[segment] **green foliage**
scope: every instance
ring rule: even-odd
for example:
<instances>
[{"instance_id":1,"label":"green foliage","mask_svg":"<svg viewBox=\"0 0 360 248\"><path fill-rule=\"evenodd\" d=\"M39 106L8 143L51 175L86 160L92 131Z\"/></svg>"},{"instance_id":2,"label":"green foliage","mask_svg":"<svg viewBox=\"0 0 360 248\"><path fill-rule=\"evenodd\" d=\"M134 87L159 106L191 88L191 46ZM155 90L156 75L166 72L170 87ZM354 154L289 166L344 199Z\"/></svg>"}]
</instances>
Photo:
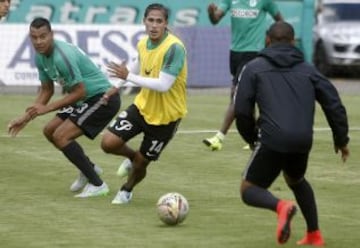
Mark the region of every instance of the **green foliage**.
<instances>
[{"instance_id":1,"label":"green foliage","mask_svg":"<svg viewBox=\"0 0 360 248\"><path fill-rule=\"evenodd\" d=\"M0 185L2 192L0 199L0 239L1 247L8 248L52 248L56 247L77 248L119 247L140 248L184 247L211 248L227 247L262 248L277 247L275 240L276 217L274 213L245 206L239 197L239 184L242 172L250 155L250 151L241 150L244 143L233 128L226 138L223 151L211 152L202 143L202 139L212 135L219 126L228 102L228 94L209 94L205 90L203 93L189 94L189 113L180 126L179 132L165 150L160 159L149 167L147 178L135 188L133 200L128 206L114 206L109 204L122 182L116 177L115 172L122 159L102 152L100 148L101 135L94 142L81 137L80 141L90 158L105 169L104 179L112 189L109 196L90 199L76 199L69 190L70 185L77 175L77 170L42 136L41 128L51 118L52 114L37 118L24 129L17 138L10 138L6 133L7 122L24 111L25 107L32 102L34 96L1 96L0 101L1 110L0 123L3 129L0 134L0 152L1 162ZM334 153L330 131L315 131L315 140L310 159L307 177L314 188L317 199L320 224L328 247L357 247L360 242L358 234L360 212L359 207L360 169L358 163L360 116L356 109L360 104L360 97L348 95L342 97L347 107L351 126L351 156L347 164L342 164L340 156ZM175 190L186 196L190 205L190 214L183 224L173 227L163 225L157 217L155 206L156 202L161 195ZM302 237L305 231L304 221L299 210L293 221L293 235L284 247L296 247L295 242ZM282 198L293 199L292 195L285 185L283 179L279 178L271 188L272 192ZM320 109L318 109L315 127L328 127ZM126 95L123 99L123 109L133 100ZM131 142L132 146L138 146L141 137Z\"/></svg>"}]
</instances>

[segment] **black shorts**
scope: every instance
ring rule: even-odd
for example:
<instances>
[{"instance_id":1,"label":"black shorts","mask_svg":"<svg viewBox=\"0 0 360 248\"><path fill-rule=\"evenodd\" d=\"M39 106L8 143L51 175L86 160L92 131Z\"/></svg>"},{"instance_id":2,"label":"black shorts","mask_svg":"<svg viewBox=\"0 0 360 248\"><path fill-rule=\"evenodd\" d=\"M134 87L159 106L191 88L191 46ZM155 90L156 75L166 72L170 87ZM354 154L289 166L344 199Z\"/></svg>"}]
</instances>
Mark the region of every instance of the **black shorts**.
<instances>
[{"instance_id":1,"label":"black shorts","mask_svg":"<svg viewBox=\"0 0 360 248\"><path fill-rule=\"evenodd\" d=\"M256 57L258 54L258 52L240 52L230 51L230 70L231 74L233 77L233 85L236 85L237 83L238 77L241 72L242 69L245 64Z\"/></svg>"},{"instance_id":2,"label":"black shorts","mask_svg":"<svg viewBox=\"0 0 360 248\"><path fill-rule=\"evenodd\" d=\"M143 117L139 112L137 107L133 103L125 110L120 113L115 121L114 121L109 125L108 130L114 134L122 138L126 142L140 133L145 133L140 147L140 152L146 159L154 161L158 159L160 154L168 143L172 138L176 132L181 119L170 123L166 125L151 125L146 122Z\"/></svg>"},{"instance_id":3,"label":"black shorts","mask_svg":"<svg viewBox=\"0 0 360 248\"><path fill-rule=\"evenodd\" d=\"M63 108L58 111L57 116L63 120L68 119L78 126L88 138L93 139L101 132L112 119L116 115L120 108L121 102L119 94L115 94L110 97L106 105L102 104L101 99L104 93L101 93L90 98L79 105L69 106Z\"/></svg>"},{"instance_id":4,"label":"black shorts","mask_svg":"<svg viewBox=\"0 0 360 248\"><path fill-rule=\"evenodd\" d=\"M255 149L245 170L243 174L243 178L248 181L256 185L261 187L266 188L270 187L271 185L279 175L282 170L286 175L295 180L301 179L305 174L307 168L308 158L309 153L282 153L274 151L268 148L262 144L259 144Z\"/></svg>"}]
</instances>

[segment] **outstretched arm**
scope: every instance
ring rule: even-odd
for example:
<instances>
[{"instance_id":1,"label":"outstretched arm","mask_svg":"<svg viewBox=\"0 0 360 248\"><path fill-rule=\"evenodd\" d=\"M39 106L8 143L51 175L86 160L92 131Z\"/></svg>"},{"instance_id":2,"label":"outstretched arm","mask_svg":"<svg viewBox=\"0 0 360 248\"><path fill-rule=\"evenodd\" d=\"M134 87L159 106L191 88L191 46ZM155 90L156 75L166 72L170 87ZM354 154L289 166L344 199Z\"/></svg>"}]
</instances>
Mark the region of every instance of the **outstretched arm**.
<instances>
[{"instance_id":1,"label":"outstretched arm","mask_svg":"<svg viewBox=\"0 0 360 248\"><path fill-rule=\"evenodd\" d=\"M32 118L26 111L23 115L11 121L10 122L8 125L8 133L13 137L14 137L30 122Z\"/></svg>"},{"instance_id":2,"label":"outstretched arm","mask_svg":"<svg viewBox=\"0 0 360 248\"><path fill-rule=\"evenodd\" d=\"M124 80L132 82L141 87L143 87L162 92L165 92L169 90L175 81L176 77L167 73L161 71L158 78L155 78L145 77L129 72L129 71L123 63L121 64L117 64L113 62L108 65L108 70L110 74L110 76L115 77L117 77ZM111 92L114 92L114 89L112 89ZM107 93L107 95L111 95L109 94Z\"/></svg>"},{"instance_id":3,"label":"outstretched arm","mask_svg":"<svg viewBox=\"0 0 360 248\"><path fill-rule=\"evenodd\" d=\"M37 114L36 113L31 111L31 106L30 106L26 109L25 113L9 122L8 127L8 133L13 137L15 137L29 122L37 116ZM35 100L33 105L40 104L47 104L54 92L54 89L53 82L43 82L41 85L39 92Z\"/></svg>"},{"instance_id":4,"label":"outstretched arm","mask_svg":"<svg viewBox=\"0 0 360 248\"><path fill-rule=\"evenodd\" d=\"M38 103L34 104L27 109L27 112L32 116L44 115L45 114L59 109L63 107L71 105L79 101L84 98L86 94L86 90L84 84L80 82L73 86L73 87L70 92L66 94L63 98L61 98L48 104Z\"/></svg>"}]
</instances>

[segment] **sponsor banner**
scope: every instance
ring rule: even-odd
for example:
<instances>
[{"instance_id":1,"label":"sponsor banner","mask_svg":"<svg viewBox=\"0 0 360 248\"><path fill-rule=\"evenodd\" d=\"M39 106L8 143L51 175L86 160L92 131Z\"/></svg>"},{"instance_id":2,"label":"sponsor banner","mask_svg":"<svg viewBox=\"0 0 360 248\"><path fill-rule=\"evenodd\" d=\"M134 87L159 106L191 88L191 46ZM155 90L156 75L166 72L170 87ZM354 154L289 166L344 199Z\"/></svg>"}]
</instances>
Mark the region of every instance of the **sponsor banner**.
<instances>
[{"instance_id":1,"label":"sponsor banner","mask_svg":"<svg viewBox=\"0 0 360 248\"><path fill-rule=\"evenodd\" d=\"M139 25L114 26L106 25L73 25L69 26L63 25L52 25L56 39L63 40L74 44L78 46L106 73L105 65L112 61L119 62L123 60L128 61L136 55L136 45L139 39L145 34L143 26ZM0 56L0 80L2 84L9 85L38 85L39 83L37 70L34 61L34 57L35 53L28 35L28 25L10 25L6 24L1 26L2 39L0 39L0 45L2 52Z\"/></svg>"},{"instance_id":2,"label":"sponsor banner","mask_svg":"<svg viewBox=\"0 0 360 248\"><path fill-rule=\"evenodd\" d=\"M115 25L120 28L125 25L142 25L145 8L154 1L150 0L123 0L119 1L109 0L12 0L11 10L9 14L6 18L2 18L0 22L16 24L30 22L36 17L41 16L50 20L52 24L71 24L75 25L88 24L100 24ZM307 61L311 61L312 55L312 29L314 21L314 12L315 0L275 0L285 20L294 26L297 42L300 48L304 53ZM207 6L212 2L219 4L221 0L158 0L157 2L165 5L170 11L169 22L170 28L189 27L212 27L208 17ZM217 28L230 27L230 15L228 12L225 17L216 26ZM270 25L273 21L271 17L267 14L267 25ZM248 0L253 4L257 3L257 0Z\"/></svg>"},{"instance_id":3,"label":"sponsor banner","mask_svg":"<svg viewBox=\"0 0 360 248\"><path fill-rule=\"evenodd\" d=\"M179 27L172 31L182 39L187 49L188 69L188 87L220 87L229 86L231 81L229 70L229 59L230 29L223 27L219 28L207 27ZM58 25L52 25L56 39L63 40L75 44L85 52L101 69L106 74L106 65L111 61L117 62L128 61L137 56L136 45L138 41L145 33L143 25ZM2 52L0 55L0 85L23 85L28 86L35 85L39 85L38 74L34 61L35 52L28 35L28 24L4 24L1 26L2 38L0 41L0 45ZM117 79L111 79L112 82Z\"/></svg>"},{"instance_id":4,"label":"sponsor banner","mask_svg":"<svg viewBox=\"0 0 360 248\"><path fill-rule=\"evenodd\" d=\"M47 18L53 23L70 24L82 23L87 24L142 24L143 17L145 9L148 5L155 2L150 0L123 0L119 1L109 0L46 0L13 0L11 10L6 22L17 23L29 23L34 17L41 16ZM210 0L157 0L156 2L163 4L170 10L170 15L169 22L171 26L176 26L210 25L207 14L207 5L214 1Z\"/></svg>"}]
</instances>

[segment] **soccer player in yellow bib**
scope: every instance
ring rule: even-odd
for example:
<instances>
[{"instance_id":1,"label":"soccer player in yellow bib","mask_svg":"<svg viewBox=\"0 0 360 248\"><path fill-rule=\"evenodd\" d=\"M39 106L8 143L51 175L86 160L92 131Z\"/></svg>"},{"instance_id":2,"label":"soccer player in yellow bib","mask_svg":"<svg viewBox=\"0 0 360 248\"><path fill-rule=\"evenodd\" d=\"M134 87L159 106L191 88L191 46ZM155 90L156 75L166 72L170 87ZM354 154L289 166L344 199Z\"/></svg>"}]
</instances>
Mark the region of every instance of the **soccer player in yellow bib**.
<instances>
[{"instance_id":1,"label":"soccer player in yellow bib","mask_svg":"<svg viewBox=\"0 0 360 248\"><path fill-rule=\"evenodd\" d=\"M150 5L146 8L143 21L145 25L147 35L137 43L138 58L130 65L111 63L107 66L110 75L135 84L142 88L131 105L118 115L117 119L110 124L102 139L102 147L105 152L126 157L118 169L117 174L122 177L128 176L126 181L122 186L112 202L114 204L122 204L131 202L133 188L145 178L149 163L158 159L160 154L174 135L181 120L187 114L186 97L187 65L185 48L181 40L168 31L168 11L166 7L158 3ZM138 150L134 150L127 145L127 141L142 133L144 137ZM118 91L119 86L108 92L109 96Z\"/></svg>"}]
</instances>

